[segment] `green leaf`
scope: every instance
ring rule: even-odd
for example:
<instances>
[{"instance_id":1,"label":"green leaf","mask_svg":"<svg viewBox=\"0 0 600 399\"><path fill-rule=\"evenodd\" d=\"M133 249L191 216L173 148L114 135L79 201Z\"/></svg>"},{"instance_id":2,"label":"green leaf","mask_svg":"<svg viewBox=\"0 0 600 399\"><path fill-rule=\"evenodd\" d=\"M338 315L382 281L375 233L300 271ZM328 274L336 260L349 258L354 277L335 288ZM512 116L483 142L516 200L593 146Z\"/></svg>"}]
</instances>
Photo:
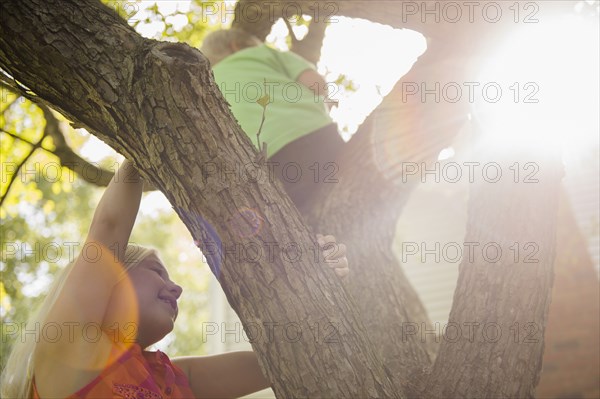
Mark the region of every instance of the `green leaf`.
<instances>
[{"instance_id":1,"label":"green leaf","mask_svg":"<svg viewBox=\"0 0 600 399\"><path fill-rule=\"evenodd\" d=\"M256 102L264 108L270 103L270 96L267 94L265 94L256 101Z\"/></svg>"}]
</instances>

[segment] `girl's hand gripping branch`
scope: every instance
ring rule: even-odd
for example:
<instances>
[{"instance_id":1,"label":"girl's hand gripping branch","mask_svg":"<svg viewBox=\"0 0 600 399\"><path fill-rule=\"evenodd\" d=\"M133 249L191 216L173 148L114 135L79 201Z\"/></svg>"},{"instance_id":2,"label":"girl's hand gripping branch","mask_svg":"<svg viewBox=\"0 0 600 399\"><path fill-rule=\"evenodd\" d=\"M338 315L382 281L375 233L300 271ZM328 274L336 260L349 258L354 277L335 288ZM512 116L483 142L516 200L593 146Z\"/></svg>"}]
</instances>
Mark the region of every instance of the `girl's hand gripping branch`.
<instances>
[{"instance_id":1,"label":"girl's hand gripping branch","mask_svg":"<svg viewBox=\"0 0 600 399\"><path fill-rule=\"evenodd\" d=\"M323 250L323 254L326 264L333 269L338 276L343 278L349 274L349 268L348 261L346 257L346 246L343 244L338 244L334 236L330 235L324 236L320 234L317 234L317 242Z\"/></svg>"}]
</instances>

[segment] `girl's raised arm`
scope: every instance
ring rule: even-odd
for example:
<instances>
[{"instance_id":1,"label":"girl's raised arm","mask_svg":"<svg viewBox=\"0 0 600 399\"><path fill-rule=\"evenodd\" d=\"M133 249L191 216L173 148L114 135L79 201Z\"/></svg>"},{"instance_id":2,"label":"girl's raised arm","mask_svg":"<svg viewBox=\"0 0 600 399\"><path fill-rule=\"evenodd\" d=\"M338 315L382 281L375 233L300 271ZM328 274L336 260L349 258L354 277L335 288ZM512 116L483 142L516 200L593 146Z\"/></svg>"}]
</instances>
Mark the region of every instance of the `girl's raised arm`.
<instances>
[{"instance_id":1,"label":"girl's raised arm","mask_svg":"<svg viewBox=\"0 0 600 399\"><path fill-rule=\"evenodd\" d=\"M142 191L143 181L131 162L126 160L114 176L104 193L96 209L87 237L80 253L74 262L65 270L64 281L57 294L55 302L50 305L39 329L43 332L45 326L51 326L59 331L58 337L49 340L42 336L36 346L34 354L34 373L37 390L41 398L58 397L67 397L84 386L97 376L104 366L112 347L111 339L106 333L108 326L104 325L104 318L111 296L112 289L123 273L122 262L139 207Z\"/></svg>"},{"instance_id":2,"label":"girl's raised arm","mask_svg":"<svg viewBox=\"0 0 600 399\"><path fill-rule=\"evenodd\" d=\"M136 218L140 203L143 185L143 181L134 166L129 160L125 160L120 169L116 172L104 193L96 209L88 234L87 240L93 240L112 249L119 249L116 256L120 256L120 250L126 247Z\"/></svg>"}]
</instances>

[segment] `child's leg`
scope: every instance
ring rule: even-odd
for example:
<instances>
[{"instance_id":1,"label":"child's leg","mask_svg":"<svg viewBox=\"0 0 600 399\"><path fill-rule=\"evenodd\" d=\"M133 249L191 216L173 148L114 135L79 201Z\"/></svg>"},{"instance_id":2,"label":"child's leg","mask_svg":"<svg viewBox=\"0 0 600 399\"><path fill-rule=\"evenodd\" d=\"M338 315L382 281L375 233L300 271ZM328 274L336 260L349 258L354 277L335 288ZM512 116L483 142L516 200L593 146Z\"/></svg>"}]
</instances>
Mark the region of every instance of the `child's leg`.
<instances>
[{"instance_id":1,"label":"child's leg","mask_svg":"<svg viewBox=\"0 0 600 399\"><path fill-rule=\"evenodd\" d=\"M278 163L274 168L275 175L283 184L286 191L302 214L308 210L309 199L325 184L334 184L339 177L339 170L337 158L344 143L338 132L336 124L331 124L298 139L288 144L270 158L269 162Z\"/></svg>"}]
</instances>

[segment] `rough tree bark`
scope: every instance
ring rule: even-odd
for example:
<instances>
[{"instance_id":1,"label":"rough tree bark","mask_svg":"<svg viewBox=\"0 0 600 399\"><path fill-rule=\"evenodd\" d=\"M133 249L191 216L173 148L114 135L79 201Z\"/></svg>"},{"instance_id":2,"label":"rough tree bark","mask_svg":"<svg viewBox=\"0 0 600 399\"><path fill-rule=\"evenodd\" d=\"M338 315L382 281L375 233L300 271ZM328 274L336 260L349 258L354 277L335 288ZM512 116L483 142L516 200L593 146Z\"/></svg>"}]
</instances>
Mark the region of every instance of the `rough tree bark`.
<instances>
[{"instance_id":1,"label":"rough tree bark","mask_svg":"<svg viewBox=\"0 0 600 399\"><path fill-rule=\"evenodd\" d=\"M352 140L340 162L340 183L321 193L308 220L320 231L331 231L349 245L351 259L360 259L360 270L355 270L347 288L358 304L362 319L381 357L405 390L411 395L438 397L531 396L539 378L544 330L551 290L556 203L550 200L541 207L534 206L545 198L556 198L560 174L557 170L558 158L543 161L544 181L528 191L512 184L473 187L470 218L466 242L498 243L506 256L514 242L538 244L543 243L536 266L524 272L509 262L482 273L485 283L468 284L473 267L488 267L480 255L462 266L449 326L460 325L463 330L476 324L497 323L504 337L499 343L487 341L481 334L473 343L467 333L461 336L461 343L443 339L439 359L432 365L433 352L430 344L438 338L422 339L428 320L416 294L406 279L390 249L397 219L405 202L416 183L403 175L402 162L418 163L422 169L435 161L440 150L451 144L453 137L464 123L468 108L466 103L447 104L425 103L404 96L403 83L434 87L435 83L476 81L477 64L470 65L470 56L508 30L506 24L491 26L440 23L426 24L409 14L415 3L354 1L334 3L340 14L364 18L398 27L419 30L430 39L431 48L401 81L370 118L374 130L360 133ZM311 15L326 10L330 2L297 3L283 1L274 8L270 20L264 17L256 27L240 18L236 25L258 34L267 30L268 22L284 16L299 3L304 5L303 13ZM502 289L503 285L527 286L530 272L540 284L534 290ZM485 303L475 309L467 305L473 297ZM497 353L502 365L494 365L489 353ZM532 153L521 156L521 164L532 161ZM480 222L494 227L490 231L477 229ZM386 158L390 146L395 150L396 159ZM523 342L523 336L535 330L536 336ZM503 233L502 240L491 234L494 228ZM470 359L486 359L487 368ZM389 182L394 179L408 182L399 186ZM429 9L440 6L440 2L428 2ZM501 300L504 312L498 312L496 302ZM513 163L502 163L502 170L507 171ZM244 17L242 0L237 17ZM364 296L375 287L378 295ZM493 160L482 155L481 162ZM523 296L514 296L514 291L520 291ZM516 206L520 212L508 212ZM475 31L479 40L471 39ZM523 258L514 263L522 265Z\"/></svg>"},{"instance_id":2,"label":"rough tree bark","mask_svg":"<svg viewBox=\"0 0 600 399\"><path fill-rule=\"evenodd\" d=\"M533 398L541 374L544 337L552 290L556 227L560 180L563 172L556 153L547 157L536 156L530 151L522 152L515 148L511 154L491 157L491 149L476 158L483 164L496 161L502 171L510 171L515 165L534 164L539 173L531 180L510 176L493 183L481 181L472 186L471 192L465 250L459 269L459 277L452 308L438 356L427 381L423 384L421 394L430 397L500 397Z\"/></svg>"},{"instance_id":3,"label":"rough tree bark","mask_svg":"<svg viewBox=\"0 0 600 399\"><path fill-rule=\"evenodd\" d=\"M403 165L408 162L423 166L435 161L440 151L449 145L461 126L465 123L467 112L465 103L448 104L422 103L420 98L403 99L403 83L441 81L461 76L463 68L446 59L444 68L435 68L439 64L435 53L428 53L420 58L411 72L405 75L366 123L366 128L357 133L340 159L340 182L321 194L315 202L309 220L321 231L331 231L349 244L351 259L360 259L360 270L354 270L346 289L356 300L362 320L366 326L380 356L409 394L414 394L423 370L430 366L435 355L436 343L432 340L423 340L419 334L409 334L414 329L429 328L430 322L417 294L408 281L391 249L395 234L397 220L412 191L419 182L417 176L408 177L403 174ZM364 297L374 286L378 295ZM435 120L439 123L420 123L427 120Z\"/></svg>"},{"instance_id":4,"label":"rough tree bark","mask_svg":"<svg viewBox=\"0 0 600 399\"><path fill-rule=\"evenodd\" d=\"M144 39L108 8L96 2L10 1L1 4L0 66L19 82L80 126L85 127L136 163L143 175L165 194L205 253L231 304L254 339L252 344L276 394L281 397L399 397L399 387L393 387L373 349L350 301L334 277L325 273L314 260L314 253L321 253L313 244L312 237L280 185L261 178L249 183L230 173L208 174L206 166L229 170L246 164L268 177L268 166L252 164L257 152L236 123L212 78L207 60L196 50L182 44L162 43ZM335 339L324 343L324 328L336 325ZM259 256L247 254L247 249L259 251ZM265 221L258 230L255 220Z\"/></svg>"},{"instance_id":5,"label":"rough tree bark","mask_svg":"<svg viewBox=\"0 0 600 399\"><path fill-rule=\"evenodd\" d=\"M426 315L389 249L397 216L415 181L399 187L389 180L402 175L402 165L382 163L373 149L373 142L393 143L399 130L400 143L408 143L414 135L443 133L441 139L409 160L430 161L448 142L460 122L448 117L461 107L451 109L403 102L400 84L371 119L374 130L358 135L347 147L340 165L340 183L325 191L308 219L322 231L331 231L348 243L355 268L347 288L361 309L358 313L340 286L314 265L310 235L280 186L265 179L253 182L230 173L216 173L246 164L268 176L268 166L254 166L255 150L232 118L209 73L207 62L196 52L184 45L158 43L140 38L112 13L94 3L15 2L3 2L0 47L0 66L39 97L137 163L144 175L165 193L209 259L209 263L248 332L262 333L252 344L278 397L381 397L421 393L432 397L530 395L539 375L542 344L524 346L506 339L494 343L475 341L442 342L441 351L434 364L420 335L404 328L426 320ZM543 208L536 205L540 198L552 198L557 175L550 172L545 181L529 190L519 186L512 193L495 186L474 187L468 239L480 242L494 238L506 252L516 237L544 243L539 248L540 264L526 271L540 282L530 292L524 291L521 270L511 266L491 268L480 259L462 266L450 321L497 322L506 330L516 322L535 323L543 333L552 276L554 202L548 200ZM386 2L379 11L371 2L336 2L340 14L364 17L398 27L401 20L393 16L402 2ZM303 334L297 342L286 340L282 330L270 329L277 335L267 341L268 326L296 325ZM336 325L339 342L323 344L314 327L322 327ZM290 264L279 248L291 248L288 243L297 243L304 249L298 262ZM485 220L504 234L500 240L478 226ZM436 73L434 60L421 59L427 73ZM274 255L268 259L248 255L247 248ZM425 125L425 115L453 123ZM376 301L364 301L365 289L376 292ZM422 82L426 73L406 78ZM493 209L502 205L507 211L494 215ZM408 120L423 122L412 125L398 125ZM506 219L508 211L516 211L515 218ZM434 372L421 373L432 365Z\"/></svg>"},{"instance_id":6,"label":"rough tree bark","mask_svg":"<svg viewBox=\"0 0 600 399\"><path fill-rule=\"evenodd\" d=\"M450 61L434 51L421 57L410 73L406 75L346 147L339 162L338 184L325 185L320 197L315 200L308 220L316 230L332 232L349 245L349 256L360 265L370 265L353 271L347 288L356 300L361 316L378 353L392 373L393 377L409 394L413 393L422 371L430 365L438 345L432 340L426 342L406 332L415 325L429 327L430 323L420 299L408 281L391 249L398 217L417 182L412 180L407 184L395 184L392 179L401 179L402 167L394 162L426 162L435 161L440 150L447 146L466 120L468 104L423 104L418 97L406 102L402 84L456 80L465 74L464 60L460 58ZM233 25L264 39L271 26L278 18L293 17L287 10L298 10L298 3L290 2L277 3L270 13L265 11L259 21L246 19L247 11L261 3L249 0L241 0L236 7L236 18ZM327 16L331 18L331 2L308 4L303 13L312 15L317 24L324 24L326 17L320 14L328 11ZM341 5L351 15L353 7L361 10L366 6L362 2ZM377 287L378 295L364 296L372 287ZM307 48L320 48L313 37ZM444 121L436 123L420 124L425 120ZM322 40L323 35L316 35L316 40ZM372 124L377 124L378 128L373 132ZM395 157L389 157L391 147ZM441 60L445 68L439 68ZM269 8L265 2L263 10Z\"/></svg>"}]
</instances>

